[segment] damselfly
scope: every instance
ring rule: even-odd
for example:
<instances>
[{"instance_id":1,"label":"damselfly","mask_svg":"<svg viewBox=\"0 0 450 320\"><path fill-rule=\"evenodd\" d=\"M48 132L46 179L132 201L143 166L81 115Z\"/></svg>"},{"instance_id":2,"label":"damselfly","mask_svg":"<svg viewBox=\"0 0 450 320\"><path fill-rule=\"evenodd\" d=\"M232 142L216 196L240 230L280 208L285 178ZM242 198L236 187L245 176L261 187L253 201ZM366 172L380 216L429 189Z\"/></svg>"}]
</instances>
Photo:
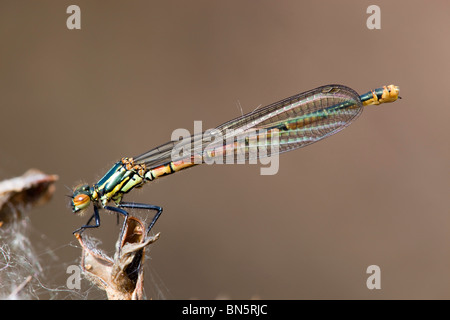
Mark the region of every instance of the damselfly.
<instances>
[{"instance_id":1,"label":"damselfly","mask_svg":"<svg viewBox=\"0 0 450 320\"><path fill-rule=\"evenodd\" d=\"M121 214L127 219L128 213L125 209L141 209L157 211L147 229L147 233L151 230L163 211L161 207L147 204L122 201L124 195L135 188L142 187L145 183L195 165L208 162L211 158L218 159L226 158L250 160L256 158L271 156L306 146L330 136L345 128L361 114L364 106L396 101L399 93L399 87L392 85L386 86L368 92L360 96L353 89L340 85L326 85L285 99L232 120L202 134L193 135L182 142L171 141L134 158L121 158L94 186L84 185L76 187L71 198L71 206L74 213L84 212L92 202L94 211L87 223L73 233L80 232L87 228L96 228L100 226L99 210L103 209ZM116 206L107 205L112 201Z\"/></svg>"}]
</instances>

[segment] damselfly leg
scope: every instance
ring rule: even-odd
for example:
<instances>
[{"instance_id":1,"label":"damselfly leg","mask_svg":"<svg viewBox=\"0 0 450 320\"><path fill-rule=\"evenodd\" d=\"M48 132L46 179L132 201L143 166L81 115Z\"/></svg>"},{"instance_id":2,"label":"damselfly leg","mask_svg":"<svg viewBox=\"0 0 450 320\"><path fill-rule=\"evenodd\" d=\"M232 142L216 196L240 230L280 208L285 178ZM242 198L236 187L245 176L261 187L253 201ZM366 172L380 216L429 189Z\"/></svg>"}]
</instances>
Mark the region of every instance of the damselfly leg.
<instances>
[{"instance_id":1,"label":"damselfly leg","mask_svg":"<svg viewBox=\"0 0 450 320\"><path fill-rule=\"evenodd\" d=\"M120 208L140 209L143 210L152 210L156 211L156 213L153 218L148 227L147 228L146 234L148 234L162 213L163 209L163 208L158 206L140 203L128 202L121 202L119 205Z\"/></svg>"},{"instance_id":2,"label":"damselfly leg","mask_svg":"<svg viewBox=\"0 0 450 320\"><path fill-rule=\"evenodd\" d=\"M129 213L122 208L138 209L145 210L152 210L157 211L152 220L147 228L146 233L147 234L149 233L156 222L160 216L163 210L162 207L147 204L130 202L123 202L119 204L119 207L105 206L104 209L123 215L125 219L124 224L125 226ZM89 219L86 224L74 231L73 233L79 233L83 232L86 228L96 228L100 227L100 219L99 208L96 206L94 206L94 213ZM95 224L89 224L94 220Z\"/></svg>"},{"instance_id":3,"label":"damselfly leg","mask_svg":"<svg viewBox=\"0 0 450 320\"><path fill-rule=\"evenodd\" d=\"M82 233L85 229L90 228L98 228L100 225L100 218L99 211L98 207L94 205L94 212L92 216L89 219L86 224L82 226L74 231L73 230L73 234L78 233ZM93 219L95 219L95 224L92 225L90 224Z\"/></svg>"}]
</instances>

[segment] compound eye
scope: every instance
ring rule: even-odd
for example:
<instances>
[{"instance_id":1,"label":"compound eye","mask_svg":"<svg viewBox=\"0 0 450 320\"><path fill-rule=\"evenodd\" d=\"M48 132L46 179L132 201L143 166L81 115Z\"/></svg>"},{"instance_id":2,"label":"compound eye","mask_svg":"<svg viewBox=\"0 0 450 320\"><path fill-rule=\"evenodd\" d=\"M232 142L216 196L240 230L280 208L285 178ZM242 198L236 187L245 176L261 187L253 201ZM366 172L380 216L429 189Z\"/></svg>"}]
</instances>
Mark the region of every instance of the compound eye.
<instances>
[{"instance_id":1,"label":"compound eye","mask_svg":"<svg viewBox=\"0 0 450 320\"><path fill-rule=\"evenodd\" d=\"M88 195L84 194L77 194L79 195L75 195L72 200L73 206L73 211L76 212L80 210L82 210L88 207L90 203L90 198Z\"/></svg>"}]
</instances>

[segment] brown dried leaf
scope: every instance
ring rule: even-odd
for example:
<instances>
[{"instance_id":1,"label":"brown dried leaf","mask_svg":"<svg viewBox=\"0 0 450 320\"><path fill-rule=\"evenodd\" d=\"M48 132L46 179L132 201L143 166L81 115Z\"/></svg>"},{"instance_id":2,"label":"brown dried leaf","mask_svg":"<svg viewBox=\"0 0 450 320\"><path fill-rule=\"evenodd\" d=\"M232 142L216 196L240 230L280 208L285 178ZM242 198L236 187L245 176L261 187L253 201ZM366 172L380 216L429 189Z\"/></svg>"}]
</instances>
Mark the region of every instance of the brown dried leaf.
<instances>
[{"instance_id":1,"label":"brown dried leaf","mask_svg":"<svg viewBox=\"0 0 450 320\"><path fill-rule=\"evenodd\" d=\"M6 180L0 182L0 220L1 224L6 223L20 219L22 214L31 207L41 205L50 200L55 190L54 184L58 179L58 175L47 175L36 169L30 169L21 176Z\"/></svg>"}]
</instances>

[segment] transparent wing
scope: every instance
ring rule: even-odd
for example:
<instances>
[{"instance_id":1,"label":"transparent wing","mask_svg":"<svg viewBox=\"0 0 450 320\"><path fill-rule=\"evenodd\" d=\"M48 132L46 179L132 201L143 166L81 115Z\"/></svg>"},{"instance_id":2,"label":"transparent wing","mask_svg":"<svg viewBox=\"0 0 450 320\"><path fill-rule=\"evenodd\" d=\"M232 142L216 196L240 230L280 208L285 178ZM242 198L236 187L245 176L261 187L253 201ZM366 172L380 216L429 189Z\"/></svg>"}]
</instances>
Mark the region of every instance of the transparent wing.
<instances>
[{"instance_id":1,"label":"transparent wing","mask_svg":"<svg viewBox=\"0 0 450 320\"><path fill-rule=\"evenodd\" d=\"M136 162L144 164L150 169L174 161L185 160L188 156L197 163L203 163L213 158L217 161L227 161L232 160L236 162L259 158L281 153L303 147L318 141L336 133L345 128L361 114L363 106L360 97L353 89L340 85L327 85L290 97L227 122L211 130L176 141L171 141L134 158Z\"/></svg>"}]
</instances>

